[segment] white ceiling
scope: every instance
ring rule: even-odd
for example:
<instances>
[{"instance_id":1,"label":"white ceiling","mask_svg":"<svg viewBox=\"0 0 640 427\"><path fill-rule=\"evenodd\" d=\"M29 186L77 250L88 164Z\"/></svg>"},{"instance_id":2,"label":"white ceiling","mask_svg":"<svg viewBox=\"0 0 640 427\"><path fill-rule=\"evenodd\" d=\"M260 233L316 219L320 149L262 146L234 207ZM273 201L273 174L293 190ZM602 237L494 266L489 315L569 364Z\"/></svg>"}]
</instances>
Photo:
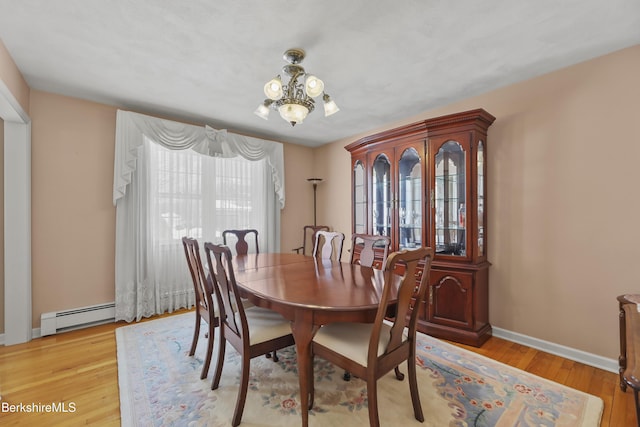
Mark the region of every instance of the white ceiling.
<instances>
[{"instance_id":1,"label":"white ceiling","mask_svg":"<svg viewBox=\"0 0 640 427\"><path fill-rule=\"evenodd\" d=\"M104 103L139 112L172 117L254 136L313 146L317 146L374 129L434 108L640 43L640 0L323 0L309 1L275 0L263 1L209 0L0 0L0 37L31 88ZM308 52L303 67L325 81L325 88L342 110L325 119L320 102L305 122L293 128L273 111L268 122L252 114L264 97L263 84L282 71L284 50L299 46Z\"/></svg>"}]
</instances>

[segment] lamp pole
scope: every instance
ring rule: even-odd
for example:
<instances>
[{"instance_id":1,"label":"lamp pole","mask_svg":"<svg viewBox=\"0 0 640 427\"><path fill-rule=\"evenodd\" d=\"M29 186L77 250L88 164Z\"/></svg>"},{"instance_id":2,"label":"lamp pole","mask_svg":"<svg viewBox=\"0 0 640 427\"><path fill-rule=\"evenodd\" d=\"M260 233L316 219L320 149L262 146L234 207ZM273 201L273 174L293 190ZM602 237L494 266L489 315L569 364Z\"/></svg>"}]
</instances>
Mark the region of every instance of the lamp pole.
<instances>
[{"instance_id":1,"label":"lamp pole","mask_svg":"<svg viewBox=\"0 0 640 427\"><path fill-rule=\"evenodd\" d=\"M323 181L323 179L321 178L308 178L307 181L311 182L313 186L314 198L314 203L313 207L314 213L314 228L317 224L316 215L316 201L317 185Z\"/></svg>"}]
</instances>

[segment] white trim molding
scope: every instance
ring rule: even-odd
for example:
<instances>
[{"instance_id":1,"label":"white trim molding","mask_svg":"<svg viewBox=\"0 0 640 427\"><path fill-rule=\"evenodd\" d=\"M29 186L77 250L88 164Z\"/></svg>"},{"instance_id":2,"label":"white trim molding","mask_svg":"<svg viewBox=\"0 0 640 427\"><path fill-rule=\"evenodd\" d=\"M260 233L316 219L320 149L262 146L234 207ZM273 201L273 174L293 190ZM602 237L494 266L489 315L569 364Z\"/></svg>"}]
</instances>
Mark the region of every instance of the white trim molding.
<instances>
[{"instance_id":1,"label":"white trim molding","mask_svg":"<svg viewBox=\"0 0 640 427\"><path fill-rule=\"evenodd\" d=\"M31 120L18 101L3 81L0 79L0 116L4 121L4 333L1 337L3 345L17 344L30 341L32 337L31 270Z\"/></svg>"},{"instance_id":2,"label":"white trim molding","mask_svg":"<svg viewBox=\"0 0 640 427\"><path fill-rule=\"evenodd\" d=\"M29 116L18 101L5 83L0 78L0 116L5 122L28 123L31 121Z\"/></svg>"},{"instance_id":3,"label":"white trim molding","mask_svg":"<svg viewBox=\"0 0 640 427\"><path fill-rule=\"evenodd\" d=\"M4 126L4 297L4 344L9 345L27 342L32 339L31 248L31 123L21 123L5 121Z\"/></svg>"},{"instance_id":4,"label":"white trim molding","mask_svg":"<svg viewBox=\"0 0 640 427\"><path fill-rule=\"evenodd\" d=\"M593 354L562 345L514 332L492 326L493 336L517 343L568 359L618 374L618 360L604 357Z\"/></svg>"}]
</instances>

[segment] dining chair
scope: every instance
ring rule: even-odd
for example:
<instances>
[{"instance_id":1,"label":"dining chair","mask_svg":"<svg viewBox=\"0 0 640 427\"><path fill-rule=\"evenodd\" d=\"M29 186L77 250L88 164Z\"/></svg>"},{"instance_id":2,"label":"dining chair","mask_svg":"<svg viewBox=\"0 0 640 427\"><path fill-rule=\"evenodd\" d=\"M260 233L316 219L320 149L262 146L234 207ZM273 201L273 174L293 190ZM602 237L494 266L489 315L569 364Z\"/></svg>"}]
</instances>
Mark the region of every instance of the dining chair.
<instances>
[{"instance_id":1,"label":"dining chair","mask_svg":"<svg viewBox=\"0 0 640 427\"><path fill-rule=\"evenodd\" d=\"M224 245L228 245L227 240L227 235L231 234L235 236L237 240L235 245L236 255L246 255L249 251L249 244L245 239L249 233L254 235L254 241L255 253L259 253L258 238L258 231L254 229L229 229L223 231L222 236Z\"/></svg>"},{"instance_id":2,"label":"dining chair","mask_svg":"<svg viewBox=\"0 0 640 427\"><path fill-rule=\"evenodd\" d=\"M222 236L224 245L227 245L227 235L231 234L235 236L237 240L235 245L236 255L247 255L249 246L247 241L245 239L248 234L253 234L255 239L254 240L255 253L259 253L258 236L258 231L254 229L229 229L223 231ZM278 358L276 353L274 350L273 354L269 353L264 354L267 359L273 357L273 360L277 362ZM245 299L241 300L245 308L254 305Z\"/></svg>"},{"instance_id":3,"label":"dining chair","mask_svg":"<svg viewBox=\"0 0 640 427\"><path fill-rule=\"evenodd\" d=\"M390 237L386 236L354 233L351 240L352 240L350 260L350 264L358 264L367 267L377 267L380 269L384 268L388 254L388 252L391 242ZM375 255L376 257L375 248L381 248L383 252L381 260L376 262ZM348 382L351 378L351 372L345 371L342 378ZM358 250L356 252L356 246L361 246Z\"/></svg>"},{"instance_id":4,"label":"dining chair","mask_svg":"<svg viewBox=\"0 0 640 427\"><path fill-rule=\"evenodd\" d=\"M193 338L191 347L189 352L189 356L194 356L200 332L201 320L205 320L208 324L207 341L207 348L200 379L207 378L213 349L215 328L219 326L219 320L217 308L213 301L212 291L213 292L212 284L205 274L200 254L198 240L184 236L182 239L184 250L195 291L195 325Z\"/></svg>"},{"instance_id":5,"label":"dining chair","mask_svg":"<svg viewBox=\"0 0 640 427\"><path fill-rule=\"evenodd\" d=\"M274 311L256 306L245 308L241 302L233 269L231 251L227 246L210 243L204 244L207 261L220 311L220 333L222 337L220 341L215 373L211 389L215 391L219 386L227 341L241 356L242 360L240 385L232 422L234 427L240 424L245 404L249 378L250 360L257 356L293 345L294 341L290 322Z\"/></svg>"},{"instance_id":6,"label":"dining chair","mask_svg":"<svg viewBox=\"0 0 640 427\"><path fill-rule=\"evenodd\" d=\"M378 248L382 250L382 256L379 266L384 267L387 258L391 240L389 236L362 234L354 233L352 236L352 242L350 260L350 264L359 264L368 267L372 267L376 264L375 255L376 257L375 249ZM356 247L361 245L358 251L356 251Z\"/></svg>"},{"instance_id":7,"label":"dining chair","mask_svg":"<svg viewBox=\"0 0 640 427\"><path fill-rule=\"evenodd\" d=\"M303 241L302 246L293 249L296 253L306 255L307 243L307 235L310 239L310 249L312 249L316 239L316 233L321 230L326 231L330 230L329 226L322 225L316 226L308 225L303 226Z\"/></svg>"},{"instance_id":8,"label":"dining chair","mask_svg":"<svg viewBox=\"0 0 640 427\"><path fill-rule=\"evenodd\" d=\"M341 232L320 230L316 232L316 237L312 254L313 257L324 259L334 259L340 262L345 235Z\"/></svg>"},{"instance_id":9,"label":"dining chair","mask_svg":"<svg viewBox=\"0 0 640 427\"><path fill-rule=\"evenodd\" d=\"M313 339L311 347L312 367L314 355L323 358L366 381L370 427L379 427L377 396L377 380L394 368L398 381L404 378L397 367L402 362L407 361L410 392L415 418L422 423L424 418L420 402L416 374L416 332L418 316L418 310L411 309L420 305L424 299L428 285L428 278L434 254L433 248L422 248L406 250L391 253L386 262L384 273L384 285L374 323L330 323L320 328ZM310 391L309 408L313 406L313 375L311 371L310 376ZM419 263L424 268L416 291L416 275ZM393 321L386 320L390 309L393 314Z\"/></svg>"}]
</instances>

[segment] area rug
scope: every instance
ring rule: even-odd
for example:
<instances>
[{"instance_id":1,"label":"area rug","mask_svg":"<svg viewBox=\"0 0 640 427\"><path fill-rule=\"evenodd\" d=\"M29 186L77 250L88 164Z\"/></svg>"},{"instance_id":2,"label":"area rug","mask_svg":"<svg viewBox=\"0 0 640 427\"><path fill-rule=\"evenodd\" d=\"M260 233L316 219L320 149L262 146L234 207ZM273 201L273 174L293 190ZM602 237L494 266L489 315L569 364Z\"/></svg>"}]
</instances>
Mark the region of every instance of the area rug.
<instances>
[{"instance_id":1,"label":"area rug","mask_svg":"<svg viewBox=\"0 0 640 427\"><path fill-rule=\"evenodd\" d=\"M392 372L378 381L378 391L380 421L382 426L466 427L471 426L599 426L603 407L601 399L513 368L431 337L420 334L417 346L418 379L425 422L421 423L414 419L407 378L399 382ZM208 379L200 380L206 337L201 336L195 356L188 357L193 331L194 313L185 313L116 329L118 369L122 426L230 426L238 390L240 363L240 356L228 345L220 387L214 391L210 389L215 360L215 350ZM251 379L241 426L299 426L301 422L299 407L295 347L278 351L279 363L263 357L251 359ZM315 358L315 405L309 414L309 426L368 426L366 384L355 377L347 383L342 379L343 371L320 358Z\"/></svg>"}]
</instances>

